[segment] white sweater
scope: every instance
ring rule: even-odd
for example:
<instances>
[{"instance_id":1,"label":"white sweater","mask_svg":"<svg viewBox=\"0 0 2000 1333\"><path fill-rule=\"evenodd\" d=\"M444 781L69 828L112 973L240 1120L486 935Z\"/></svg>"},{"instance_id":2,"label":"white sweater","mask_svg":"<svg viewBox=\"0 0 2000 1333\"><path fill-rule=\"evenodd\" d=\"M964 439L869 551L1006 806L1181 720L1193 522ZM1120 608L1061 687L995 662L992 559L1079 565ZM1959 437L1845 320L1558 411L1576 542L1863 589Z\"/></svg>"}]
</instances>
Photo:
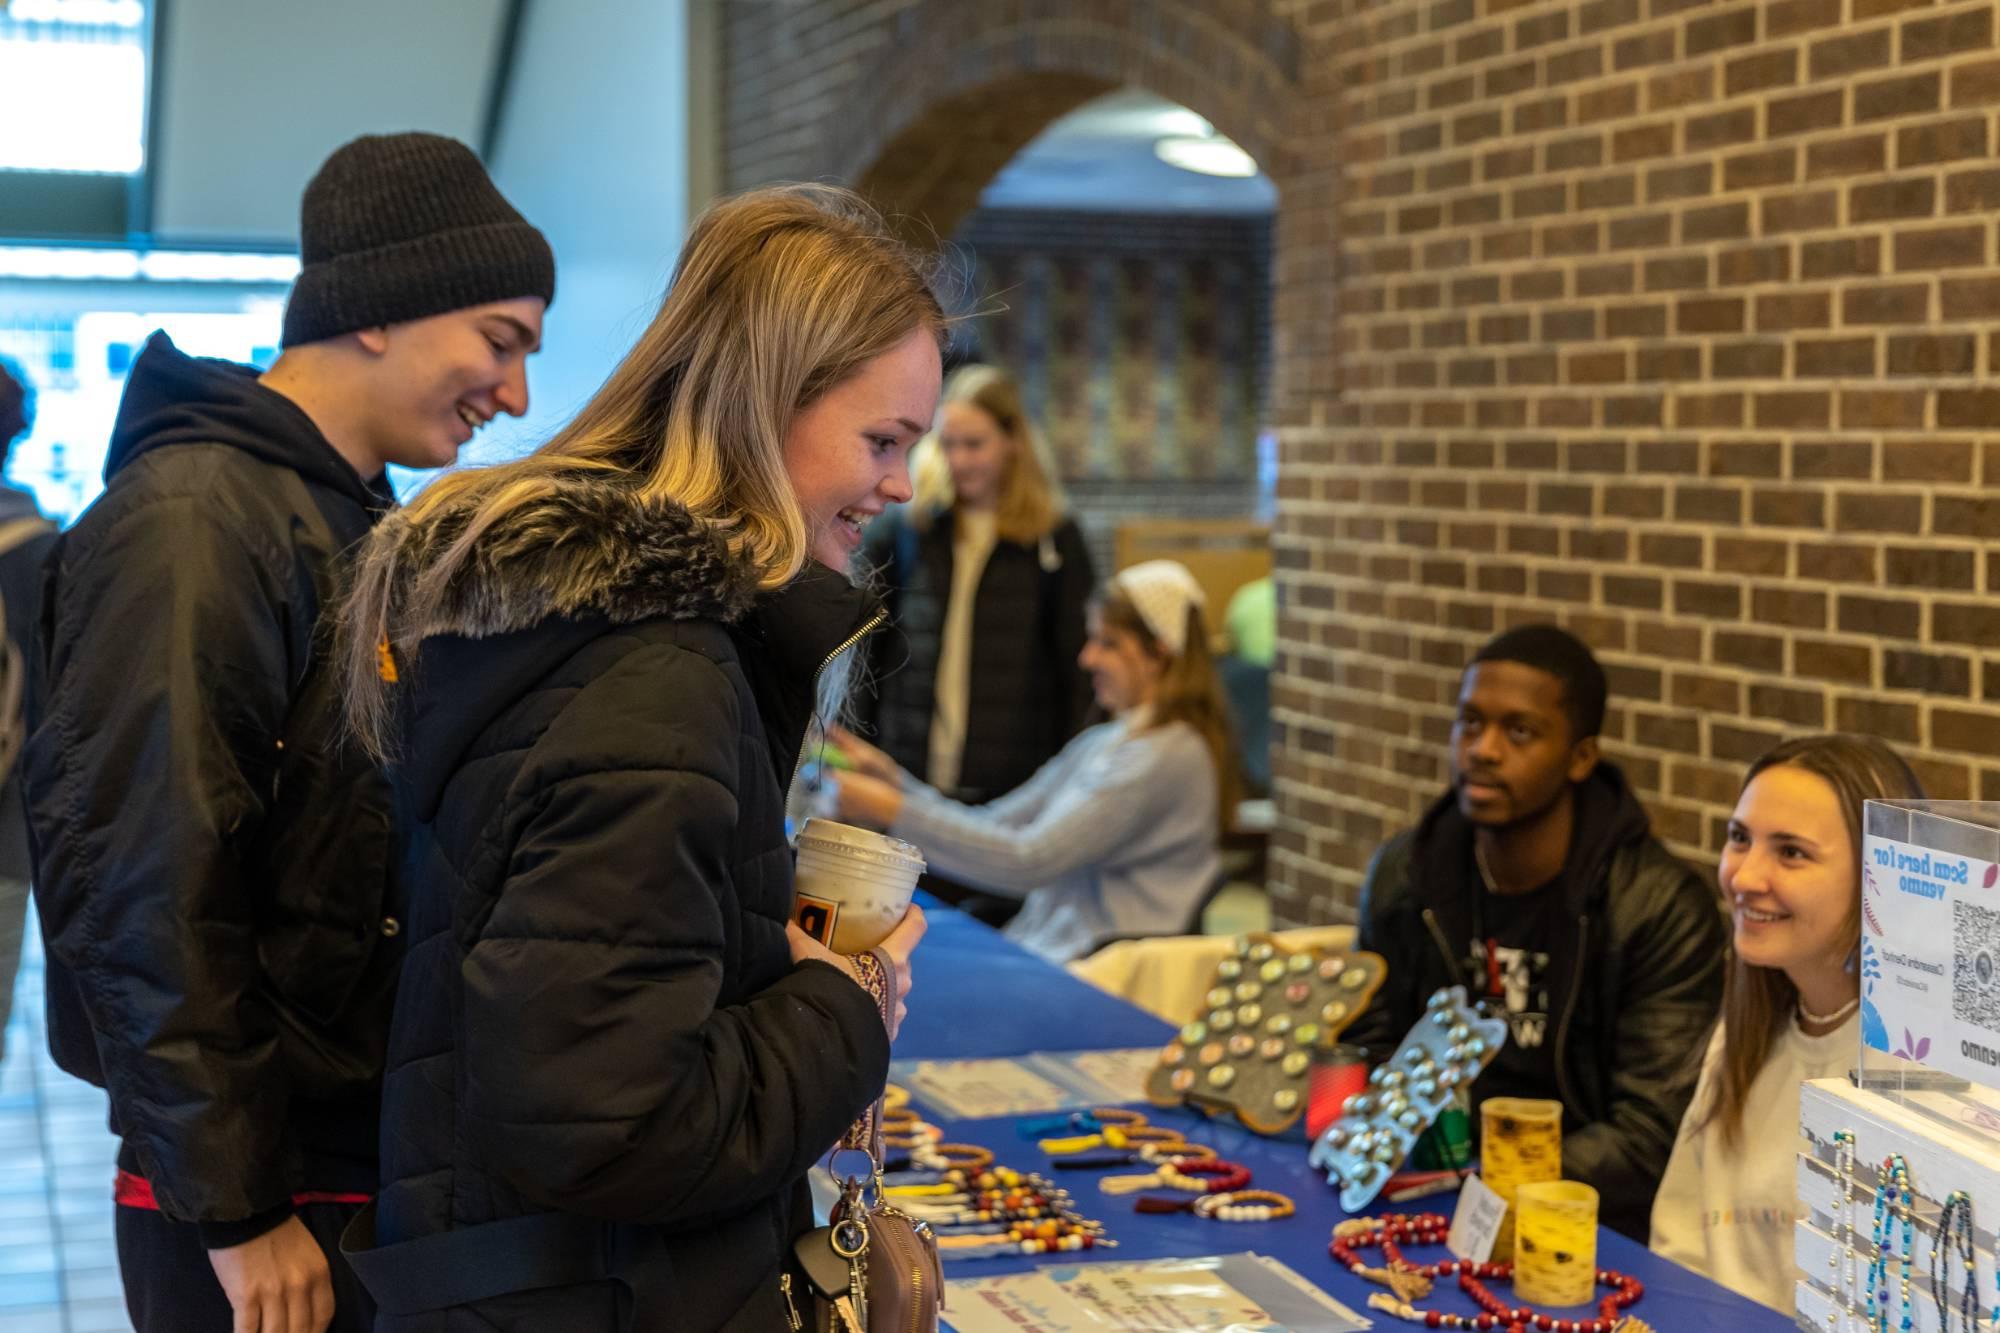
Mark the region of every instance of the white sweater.
<instances>
[{"instance_id":1,"label":"white sweater","mask_svg":"<svg viewBox=\"0 0 2000 1333\"><path fill-rule=\"evenodd\" d=\"M1089 953L1110 935L1178 934L1219 872L1217 784L1206 746L1194 728L1179 722L1137 731L1123 719L1086 729L1015 791L981 807L950 801L931 787L907 779L903 809L890 832L919 846L931 869L946 877L1027 901L1003 933L1050 962L1062 963Z\"/></svg>"},{"instance_id":2,"label":"white sweater","mask_svg":"<svg viewBox=\"0 0 2000 1333\"><path fill-rule=\"evenodd\" d=\"M1733 1149L1724 1147L1718 1127L1693 1128L1712 1095L1724 1044L1721 1024L1711 1038L1695 1092L1657 1194L1651 1220L1651 1249L1781 1313L1793 1314L1796 1269L1793 1259L1797 1169L1796 1154L1808 1146L1799 1130L1799 1088L1802 1081L1842 1076L1855 1062L1859 1036L1858 1015L1831 1033L1809 1038L1793 1023L1787 1024L1751 1086L1743 1110L1741 1139Z\"/></svg>"}]
</instances>

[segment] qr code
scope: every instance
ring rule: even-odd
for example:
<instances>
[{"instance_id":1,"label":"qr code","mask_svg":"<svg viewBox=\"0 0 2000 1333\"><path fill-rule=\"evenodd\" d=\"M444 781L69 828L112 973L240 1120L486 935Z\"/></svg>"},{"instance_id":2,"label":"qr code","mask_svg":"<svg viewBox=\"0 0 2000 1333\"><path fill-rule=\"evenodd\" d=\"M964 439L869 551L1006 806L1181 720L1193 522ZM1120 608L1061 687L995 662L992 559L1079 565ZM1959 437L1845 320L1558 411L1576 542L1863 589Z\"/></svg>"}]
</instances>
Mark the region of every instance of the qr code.
<instances>
[{"instance_id":1,"label":"qr code","mask_svg":"<svg viewBox=\"0 0 2000 1333\"><path fill-rule=\"evenodd\" d=\"M1993 1031L2000 1031L2000 911L1957 900L1953 904L1954 961L1952 979L1954 1017Z\"/></svg>"}]
</instances>

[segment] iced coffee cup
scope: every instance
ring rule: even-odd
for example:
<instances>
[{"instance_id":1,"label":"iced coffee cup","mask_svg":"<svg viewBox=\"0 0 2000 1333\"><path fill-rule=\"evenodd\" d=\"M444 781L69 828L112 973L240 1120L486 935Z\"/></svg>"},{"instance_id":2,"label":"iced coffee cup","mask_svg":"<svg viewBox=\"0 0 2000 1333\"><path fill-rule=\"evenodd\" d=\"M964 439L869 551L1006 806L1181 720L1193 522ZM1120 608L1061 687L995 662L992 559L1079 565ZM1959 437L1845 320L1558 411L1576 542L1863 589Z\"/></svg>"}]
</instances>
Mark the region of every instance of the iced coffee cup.
<instances>
[{"instance_id":1,"label":"iced coffee cup","mask_svg":"<svg viewBox=\"0 0 2000 1333\"><path fill-rule=\"evenodd\" d=\"M807 820L797 836L794 917L800 927L836 953L850 955L865 952L881 942L896 927L911 903L917 880L926 864L918 848L908 842L854 826L816 817Z\"/></svg>"}]
</instances>

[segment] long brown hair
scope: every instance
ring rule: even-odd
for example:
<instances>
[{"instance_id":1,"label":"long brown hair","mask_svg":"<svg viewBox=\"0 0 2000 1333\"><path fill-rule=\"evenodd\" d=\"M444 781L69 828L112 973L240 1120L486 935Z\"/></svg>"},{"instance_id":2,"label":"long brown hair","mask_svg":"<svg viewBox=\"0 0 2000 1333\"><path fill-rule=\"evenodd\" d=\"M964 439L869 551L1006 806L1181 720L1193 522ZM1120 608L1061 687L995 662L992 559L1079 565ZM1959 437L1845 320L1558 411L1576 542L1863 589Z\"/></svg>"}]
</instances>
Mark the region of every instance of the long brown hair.
<instances>
[{"instance_id":1,"label":"long brown hair","mask_svg":"<svg viewBox=\"0 0 2000 1333\"><path fill-rule=\"evenodd\" d=\"M364 547L344 610L338 654L350 727L369 751L381 757L389 747L386 671L378 665L383 644L405 665L456 579L462 577L490 529L584 474L629 489L636 509L671 500L717 533L768 589L790 581L807 557L810 535L782 457L784 436L800 410L920 329L944 340L947 321L930 282L932 264L902 243L859 195L828 185L785 185L749 191L713 205L694 223L658 311L632 349L578 415L532 454L506 463L443 474L381 524ZM438 532L442 550L421 569L398 562L413 528Z\"/></svg>"},{"instance_id":2,"label":"long brown hair","mask_svg":"<svg viewBox=\"0 0 2000 1333\"><path fill-rule=\"evenodd\" d=\"M1182 721L1197 731L1209 754L1216 780L1219 832L1227 833L1243 787L1229 711L1209 648L1209 633L1201 607L1189 604L1183 650L1172 654L1152 632L1134 604L1113 584L1107 584L1092 601L1105 626L1133 636L1144 650L1165 662L1150 709L1148 729Z\"/></svg>"},{"instance_id":3,"label":"long brown hair","mask_svg":"<svg viewBox=\"0 0 2000 1333\"><path fill-rule=\"evenodd\" d=\"M1065 513L1060 486L1047 467L1042 439L1026 411L1019 383L1005 371L989 365L966 365L954 371L945 384L939 402L939 421L946 406L957 402L975 407L987 414L1012 444L1001 478L995 516L995 532L1000 539L1032 545L1053 531ZM912 461L914 500L910 512L919 529L926 529L936 516L956 503L949 466L935 431L919 443Z\"/></svg>"},{"instance_id":4,"label":"long brown hair","mask_svg":"<svg viewBox=\"0 0 2000 1333\"><path fill-rule=\"evenodd\" d=\"M1744 776L1743 789L1767 769L1790 765L1820 777L1836 792L1852 846L1854 894L1842 935L1850 950L1858 948L1861 929L1860 885L1864 835L1862 810L1867 799L1923 799L1921 783L1905 761L1886 743L1872 736L1822 733L1783 742L1758 759ZM1798 1007L1799 995L1794 984L1782 969L1754 966L1735 954L1726 973L1722 1018L1725 1036L1719 1069L1698 1126L1719 1126L1724 1143L1734 1148L1741 1140L1744 1105L1753 1082Z\"/></svg>"}]
</instances>

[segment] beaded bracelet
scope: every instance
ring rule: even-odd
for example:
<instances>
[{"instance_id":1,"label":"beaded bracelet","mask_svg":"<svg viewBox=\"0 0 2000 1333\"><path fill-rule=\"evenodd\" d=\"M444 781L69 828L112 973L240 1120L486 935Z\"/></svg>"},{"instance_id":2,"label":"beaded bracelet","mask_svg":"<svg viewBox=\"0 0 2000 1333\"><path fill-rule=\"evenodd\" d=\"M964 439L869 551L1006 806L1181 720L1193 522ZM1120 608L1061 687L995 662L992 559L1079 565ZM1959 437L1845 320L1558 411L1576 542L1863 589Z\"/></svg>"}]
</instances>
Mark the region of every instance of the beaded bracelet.
<instances>
[{"instance_id":1,"label":"beaded bracelet","mask_svg":"<svg viewBox=\"0 0 2000 1333\"><path fill-rule=\"evenodd\" d=\"M910 1133L885 1130L882 1137L885 1146L915 1153L941 1140L942 1132L941 1128L919 1122Z\"/></svg>"},{"instance_id":2,"label":"beaded bracelet","mask_svg":"<svg viewBox=\"0 0 2000 1333\"><path fill-rule=\"evenodd\" d=\"M1089 1114L1103 1127L1115 1126L1126 1129L1130 1129L1149 1125L1146 1115L1138 1111L1124 1108L1110 1107L1098 1107L1091 1110Z\"/></svg>"},{"instance_id":3,"label":"beaded bracelet","mask_svg":"<svg viewBox=\"0 0 2000 1333\"><path fill-rule=\"evenodd\" d=\"M950 1167L972 1172L981 1172L993 1164L995 1157L992 1151L978 1145L943 1143L936 1143L929 1148L928 1154Z\"/></svg>"},{"instance_id":4,"label":"beaded bracelet","mask_svg":"<svg viewBox=\"0 0 2000 1333\"><path fill-rule=\"evenodd\" d=\"M1192 1210L1198 1217L1231 1222L1280 1220L1294 1215L1295 1205L1289 1197L1273 1191L1252 1189L1201 1196L1193 1201Z\"/></svg>"}]
</instances>

